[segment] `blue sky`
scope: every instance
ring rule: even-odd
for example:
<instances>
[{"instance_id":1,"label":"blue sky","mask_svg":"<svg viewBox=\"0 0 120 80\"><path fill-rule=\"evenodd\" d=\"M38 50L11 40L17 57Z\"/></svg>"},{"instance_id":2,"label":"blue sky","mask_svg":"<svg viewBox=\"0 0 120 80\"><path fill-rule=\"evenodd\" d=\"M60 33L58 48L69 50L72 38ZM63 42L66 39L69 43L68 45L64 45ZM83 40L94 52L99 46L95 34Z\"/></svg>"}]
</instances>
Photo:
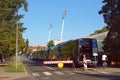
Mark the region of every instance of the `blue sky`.
<instances>
[{"instance_id":1,"label":"blue sky","mask_svg":"<svg viewBox=\"0 0 120 80\"><path fill-rule=\"evenodd\" d=\"M27 27L27 29L24 33L24 38L29 40L30 46L36 46L40 45L44 46L47 44L48 38L49 27L51 23L53 23L50 40L59 40L60 38L61 29L62 25L62 12L63 14L64 10L67 10L67 14L65 18L64 30L63 35L63 41L67 41L67 40L80 38L85 37L89 35L95 31L96 30L101 29L106 25L104 22L102 15L99 15L98 12L102 7L102 0L27 0L28 2L28 12L24 12L22 8L19 12L25 15L21 22L24 22L24 27Z\"/></svg>"}]
</instances>

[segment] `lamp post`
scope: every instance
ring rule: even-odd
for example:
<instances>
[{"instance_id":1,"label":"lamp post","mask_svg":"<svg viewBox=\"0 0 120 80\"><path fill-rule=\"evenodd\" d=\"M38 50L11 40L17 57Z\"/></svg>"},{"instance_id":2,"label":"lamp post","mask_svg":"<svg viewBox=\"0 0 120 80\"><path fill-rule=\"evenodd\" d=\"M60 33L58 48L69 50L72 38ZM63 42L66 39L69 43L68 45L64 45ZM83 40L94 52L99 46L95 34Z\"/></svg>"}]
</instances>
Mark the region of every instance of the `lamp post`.
<instances>
[{"instance_id":1,"label":"lamp post","mask_svg":"<svg viewBox=\"0 0 120 80\"><path fill-rule=\"evenodd\" d=\"M16 13L17 17L16 28L16 70L17 68L17 63L18 51L18 9L17 11L17 15Z\"/></svg>"},{"instance_id":2,"label":"lamp post","mask_svg":"<svg viewBox=\"0 0 120 80\"><path fill-rule=\"evenodd\" d=\"M65 10L62 15L62 27L60 39L60 42L62 42L63 33L64 27L64 21L67 11Z\"/></svg>"}]
</instances>

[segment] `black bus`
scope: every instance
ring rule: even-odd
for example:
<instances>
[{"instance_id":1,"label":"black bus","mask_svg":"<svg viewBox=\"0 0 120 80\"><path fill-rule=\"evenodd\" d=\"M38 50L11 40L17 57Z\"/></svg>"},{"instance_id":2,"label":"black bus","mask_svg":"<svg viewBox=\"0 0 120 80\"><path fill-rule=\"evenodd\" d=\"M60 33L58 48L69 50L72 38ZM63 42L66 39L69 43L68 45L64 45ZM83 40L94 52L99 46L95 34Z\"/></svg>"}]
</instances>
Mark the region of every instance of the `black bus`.
<instances>
[{"instance_id":1,"label":"black bus","mask_svg":"<svg viewBox=\"0 0 120 80\"><path fill-rule=\"evenodd\" d=\"M96 39L86 38L79 38L81 39L72 40L64 42L52 47L49 54L49 58L52 60L73 60L76 65L83 65L83 55L85 55L87 60L87 64L89 65L93 65L97 66L96 65L98 61L97 62L98 50L97 43Z\"/></svg>"}]
</instances>

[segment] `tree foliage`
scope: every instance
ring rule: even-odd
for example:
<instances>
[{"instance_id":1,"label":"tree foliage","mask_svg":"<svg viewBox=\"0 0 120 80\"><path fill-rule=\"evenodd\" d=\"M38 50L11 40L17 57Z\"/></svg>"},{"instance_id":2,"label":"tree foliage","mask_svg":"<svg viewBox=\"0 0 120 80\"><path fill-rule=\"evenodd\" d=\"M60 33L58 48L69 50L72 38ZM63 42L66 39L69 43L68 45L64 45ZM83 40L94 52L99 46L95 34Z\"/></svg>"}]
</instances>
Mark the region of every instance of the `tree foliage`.
<instances>
[{"instance_id":1,"label":"tree foliage","mask_svg":"<svg viewBox=\"0 0 120 80\"><path fill-rule=\"evenodd\" d=\"M99 14L103 14L104 20L104 21L108 26L110 29L108 34L103 43L104 45L103 50L104 48L105 52L110 52L112 56L112 60L116 61L120 61L120 50L119 52L120 46L120 0L103 0L103 2L105 5L104 4L102 8L99 12Z\"/></svg>"},{"instance_id":2,"label":"tree foliage","mask_svg":"<svg viewBox=\"0 0 120 80\"><path fill-rule=\"evenodd\" d=\"M29 40L27 38L26 41L25 53L29 53Z\"/></svg>"},{"instance_id":3,"label":"tree foliage","mask_svg":"<svg viewBox=\"0 0 120 80\"><path fill-rule=\"evenodd\" d=\"M109 27L107 26L103 27L101 30L97 30L92 34L89 35L93 35L101 33L108 31L109 31Z\"/></svg>"},{"instance_id":4,"label":"tree foliage","mask_svg":"<svg viewBox=\"0 0 120 80\"><path fill-rule=\"evenodd\" d=\"M48 49L48 52L47 53L49 57L50 51L52 46L54 46L54 43L52 39L51 41L49 41L47 45Z\"/></svg>"},{"instance_id":5,"label":"tree foliage","mask_svg":"<svg viewBox=\"0 0 120 80\"><path fill-rule=\"evenodd\" d=\"M50 48L53 46L54 46L54 44L53 40L52 40L48 42L47 47Z\"/></svg>"},{"instance_id":6,"label":"tree foliage","mask_svg":"<svg viewBox=\"0 0 120 80\"><path fill-rule=\"evenodd\" d=\"M18 50L21 51L24 49L25 45L25 41L22 34L26 28L23 27L23 23L20 22L20 19L24 17L24 15L20 14L18 14L19 9L23 7L24 7L25 12L26 11L28 10L27 8L28 4L26 0L0 0L0 48L2 51L2 53L12 54L15 53L16 47L16 27L18 23L18 47L19 45ZM19 24L18 22L19 21Z\"/></svg>"}]
</instances>

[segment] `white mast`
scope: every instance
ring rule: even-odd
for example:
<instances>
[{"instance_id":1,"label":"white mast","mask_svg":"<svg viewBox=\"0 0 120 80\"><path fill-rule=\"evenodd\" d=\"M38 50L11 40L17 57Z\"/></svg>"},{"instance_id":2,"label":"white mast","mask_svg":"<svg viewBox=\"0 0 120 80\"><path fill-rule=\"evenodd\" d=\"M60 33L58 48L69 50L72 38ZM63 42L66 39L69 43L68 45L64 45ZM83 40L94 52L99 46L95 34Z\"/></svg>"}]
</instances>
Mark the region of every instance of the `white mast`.
<instances>
[{"instance_id":1,"label":"white mast","mask_svg":"<svg viewBox=\"0 0 120 80\"><path fill-rule=\"evenodd\" d=\"M49 31L48 38L48 43L50 40L51 32L52 26L52 22L49 27Z\"/></svg>"},{"instance_id":2,"label":"white mast","mask_svg":"<svg viewBox=\"0 0 120 80\"><path fill-rule=\"evenodd\" d=\"M65 10L62 15L62 27L60 39L60 42L62 42L63 33L64 27L64 21L67 11Z\"/></svg>"}]
</instances>

